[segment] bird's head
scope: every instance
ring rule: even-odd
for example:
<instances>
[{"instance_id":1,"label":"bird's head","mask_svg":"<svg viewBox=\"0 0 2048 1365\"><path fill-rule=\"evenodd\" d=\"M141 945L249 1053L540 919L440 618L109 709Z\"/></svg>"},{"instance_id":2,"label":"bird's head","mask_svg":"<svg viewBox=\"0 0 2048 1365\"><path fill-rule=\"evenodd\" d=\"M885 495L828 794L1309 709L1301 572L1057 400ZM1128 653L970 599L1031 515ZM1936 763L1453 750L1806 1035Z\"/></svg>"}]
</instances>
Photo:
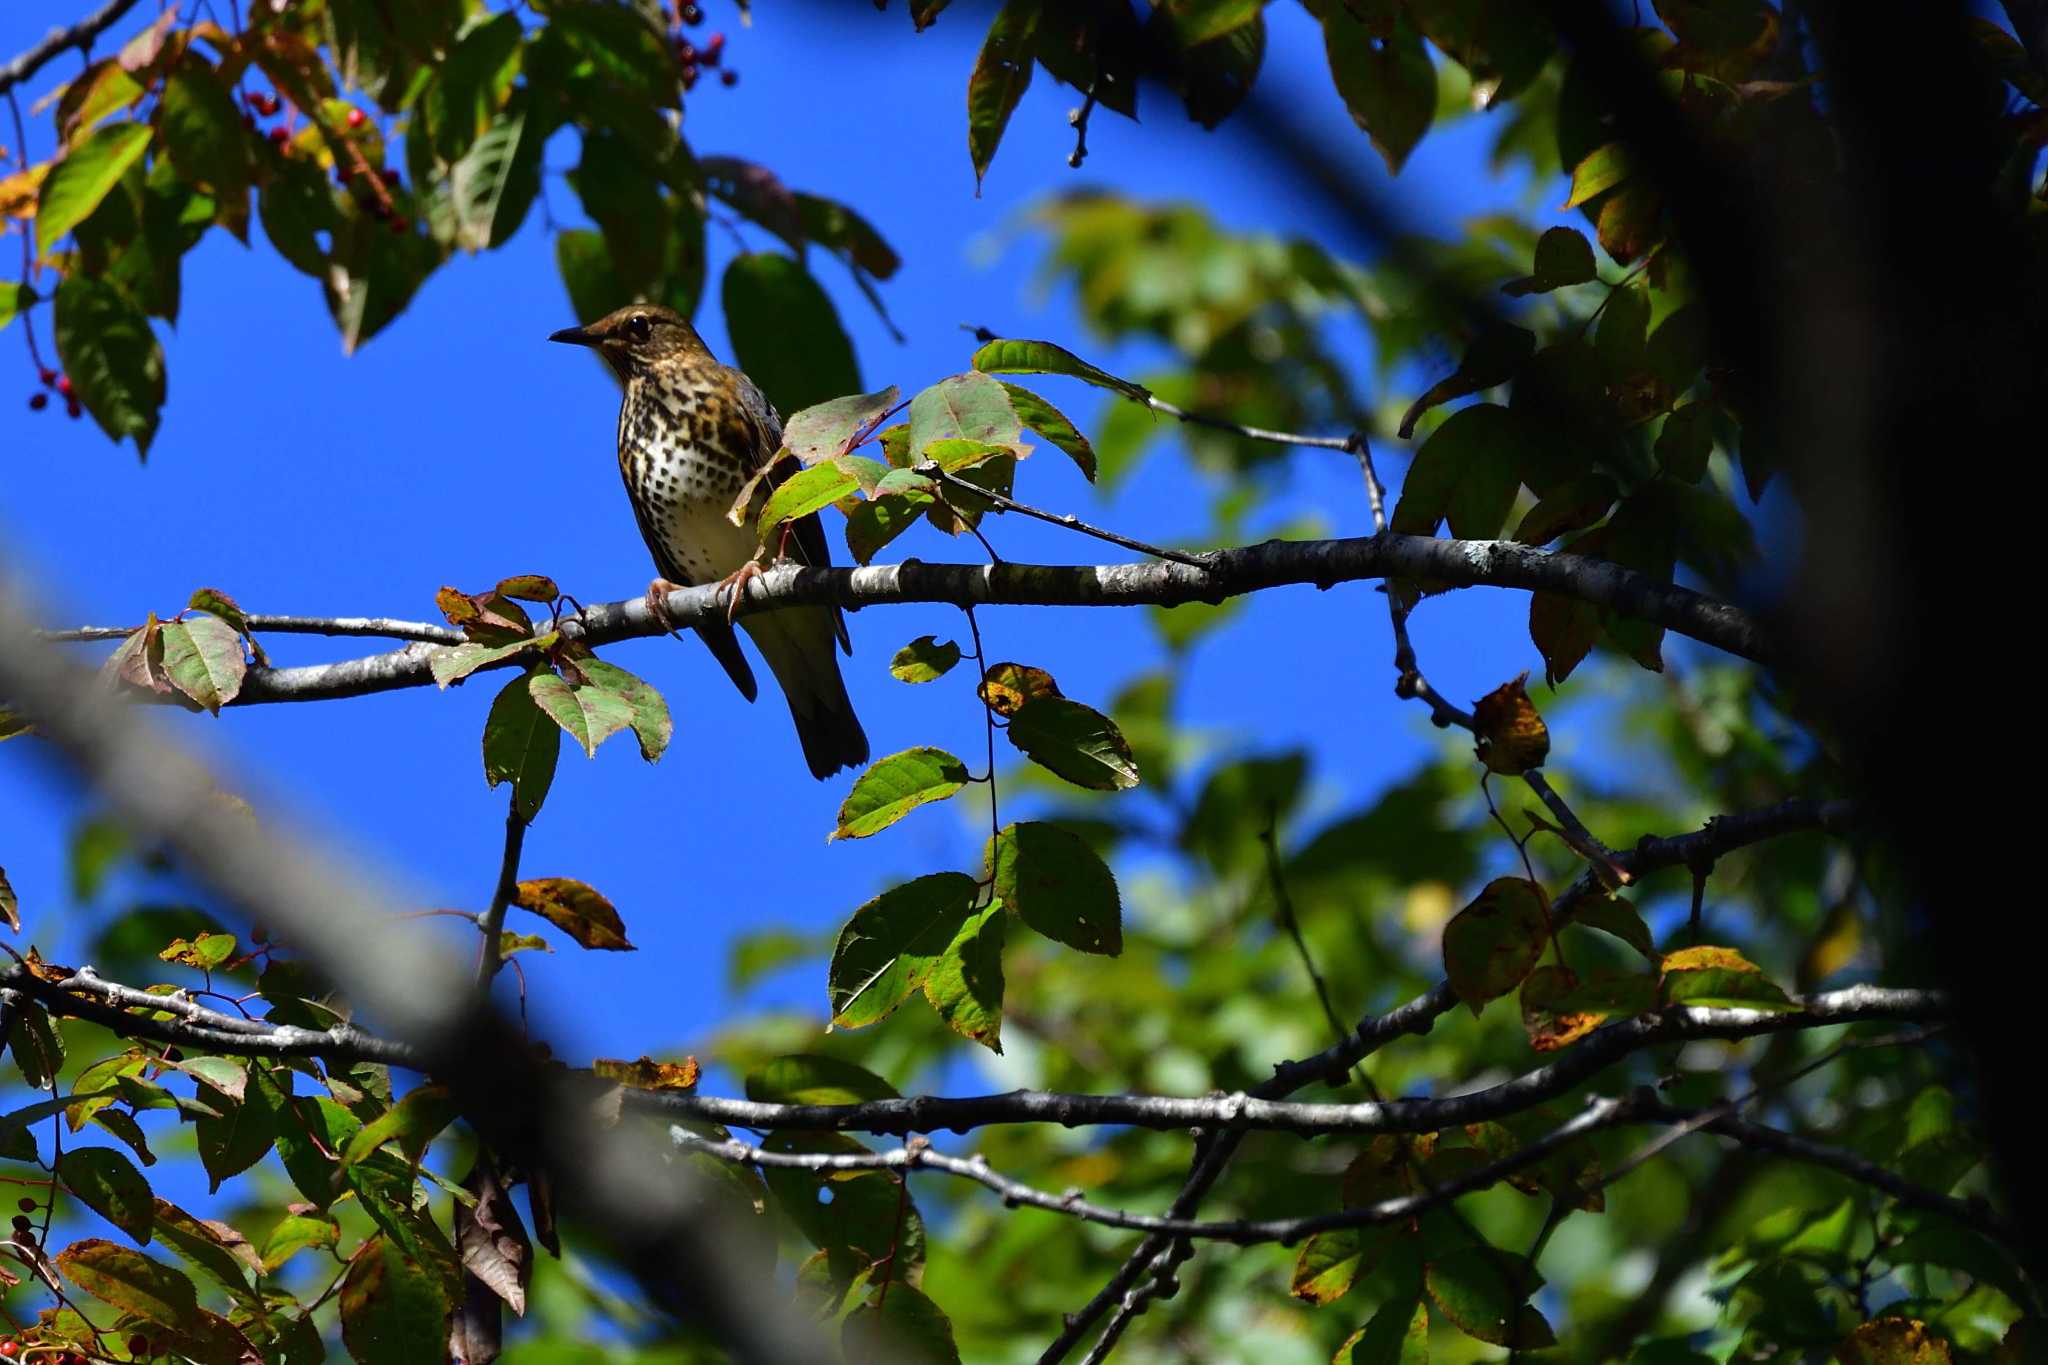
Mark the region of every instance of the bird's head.
<instances>
[{"instance_id":1,"label":"bird's head","mask_svg":"<svg viewBox=\"0 0 2048 1365\"><path fill-rule=\"evenodd\" d=\"M629 379L636 374L657 371L672 364L710 361L710 353L688 319L663 306L641 303L622 308L585 326L562 329L550 335L550 341L587 346L597 351L621 378Z\"/></svg>"}]
</instances>

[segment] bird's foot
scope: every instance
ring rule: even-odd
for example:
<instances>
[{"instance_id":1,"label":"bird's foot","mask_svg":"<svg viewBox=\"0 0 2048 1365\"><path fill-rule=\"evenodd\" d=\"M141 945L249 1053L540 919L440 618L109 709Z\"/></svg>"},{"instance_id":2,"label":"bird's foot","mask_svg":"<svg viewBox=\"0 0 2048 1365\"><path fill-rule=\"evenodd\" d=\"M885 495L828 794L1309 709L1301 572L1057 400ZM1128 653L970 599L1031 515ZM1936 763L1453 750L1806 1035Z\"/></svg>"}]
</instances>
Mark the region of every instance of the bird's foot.
<instances>
[{"instance_id":1,"label":"bird's foot","mask_svg":"<svg viewBox=\"0 0 2048 1365\"><path fill-rule=\"evenodd\" d=\"M680 638L679 630L668 614L665 603L668 595L686 586L672 582L658 576L650 582L645 599L651 615L667 632Z\"/></svg>"},{"instance_id":2,"label":"bird's foot","mask_svg":"<svg viewBox=\"0 0 2048 1365\"><path fill-rule=\"evenodd\" d=\"M730 591L727 614L729 624L736 618L737 608L744 595L746 584L766 571L758 559L750 559L730 575L720 581L719 587Z\"/></svg>"}]
</instances>

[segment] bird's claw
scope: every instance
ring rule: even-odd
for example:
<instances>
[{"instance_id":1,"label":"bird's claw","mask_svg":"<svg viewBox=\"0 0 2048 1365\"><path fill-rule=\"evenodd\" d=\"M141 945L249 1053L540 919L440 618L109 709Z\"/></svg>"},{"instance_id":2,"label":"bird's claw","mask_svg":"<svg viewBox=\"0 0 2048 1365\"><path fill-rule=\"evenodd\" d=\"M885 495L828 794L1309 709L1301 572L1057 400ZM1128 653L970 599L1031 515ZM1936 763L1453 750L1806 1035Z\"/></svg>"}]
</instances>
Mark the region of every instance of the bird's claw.
<instances>
[{"instance_id":1,"label":"bird's claw","mask_svg":"<svg viewBox=\"0 0 2048 1365\"><path fill-rule=\"evenodd\" d=\"M730 591L727 613L729 625L735 620L739 603L743 599L747 583L764 572L764 568L757 559L750 559L731 575L721 581L719 586Z\"/></svg>"},{"instance_id":2,"label":"bird's claw","mask_svg":"<svg viewBox=\"0 0 2048 1365\"><path fill-rule=\"evenodd\" d=\"M669 594L685 586L658 577L651 581L646 593L645 600L651 615L669 634L679 636L679 630L668 614L665 603Z\"/></svg>"}]
</instances>

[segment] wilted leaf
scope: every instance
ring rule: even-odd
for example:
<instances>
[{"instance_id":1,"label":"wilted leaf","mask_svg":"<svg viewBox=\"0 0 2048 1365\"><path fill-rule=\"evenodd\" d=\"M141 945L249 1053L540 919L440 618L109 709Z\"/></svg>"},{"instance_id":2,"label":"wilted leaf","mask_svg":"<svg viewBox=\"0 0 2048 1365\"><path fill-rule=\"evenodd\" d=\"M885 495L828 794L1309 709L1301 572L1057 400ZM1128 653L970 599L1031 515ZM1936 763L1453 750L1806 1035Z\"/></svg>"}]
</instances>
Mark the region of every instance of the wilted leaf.
<instances>
[{"instance_id":1,"label":"wilted leaf","mask_svg":"<svg viewBox=\"0 0 2048 1365\"><path fill-rule=\"evenodd\" d=\"M568 878L542 878L522 881L517 884L514 904L542 916L585 948L613 951L631 951L634 947L627 940L622 920L611 903L597 891L582 882Z\"/></svg>"},{"instance_id":2,"label":"wilted leaf","mask_svg":"<svg viewBox=\"0 0 2048 1365\"><path fill-rule=\"evenodd\" d=\"M1843 1365L1947 1365L1954 1358L1949 1343L1929 1330L1927 1324L1919 1320L1886 1315L1863 1323L1836 1347L1835 1359Z\"/></svg>"},{"instance_id":3,"label":"wilted leaf","mask_svg":"<svg viewBox=\"0 0 2048 1365\"><path fill-rule=\"evenodd\" d=\"M1490 771L1516 776L1540 767L1548 756L1550 742L1546 724L1526 695L1526 673L1504 684L1475 703L1473 712L1477 755Z\"/></svg>"},{"instance_id":4,"label":"wilted leaf","mask_svg":"<svg viewBox=\"0 0 2048 1365\"><path fill-rule=\"evenodd\" d=\"M601 1078L634 1088L648 1090L694 1090L699 1078L699 1067L694 1057L686 1057L680 1062L658 1062L644 1055L636 1061L596 1058L592 1064L592 1071Z\"/></svg>"},{"instance_id":5,"label":"wilted leaf","mask_svg":"<svg viewBox=\"0 0 2048 1365\"><path fill-rule=\"evenodd\" d=\"M238 945L236 937L228 934L202 932L193 939L178 938L158 954L160 960L179 963L204 971L219 967L234 955Z\"/></svg>"},{"instance_id":6,"label":"wilted leaf","mask_svg":"<svg viewBox=\"0 0 2048 1365\"><path fill-rule=\"evenodd\" d=\"M918 747L875 761L856 781L838 812L837 827L830 838L864 838L887 828L918 806L947 798L958 792L971 778L966 766L955 756L938 748Z\"/></svg>"},{"instance_id":7,"label":"wilted leaf","mask_svg":"<svg viewBox=\"0 0 2048 1365\"><path fill-rule=\"evenodd\" d=\"M1477 1016L1487 1002L1514 990L1535 966L1547 943L1546 918L1539 888L1534 883L1515 876L1495 879L1445 926L1442 951L1447 976L1455 993Z\"/></svg>"},{"instance_id":8,"label":"wilted leaf","mask_svg":"<svg viewBox=\"0 0 2048 1365\"><path fill-rule=\"evenodd\" d=\"M976 691L984 703L1000 717L1012 717L1025 703L1043 697L1058 697L1062 695L1053 677L1047 671L1032 666L1003 662L988 667Z\"/></svg>"},{"instance_id":9,"label":"wilted leaf","mask_svg":"<svg viewBox=\"0 0 2048 1365\"><path fill-rule=\"evenodd\" d=\"M1081 951L1114 956L1122 951L1121 908L1117 884L1109 867L1086 841L1053 823L1025 822L1007 826L992 841L988 857L997 898L1040 934Z\"/></svg>"},{"instance_id":10,"label":"wilted leaf","mask_svg":"<svg viewBox=\"0 0 2048 1365\"><path fill-rule=\"evenodd\" d=\"M1531 971L1521 984L1520 1004L1522 1021L1535 1051L1546 1052L1561 1049L1596 1029L1607 1018L1604 1013L1576 1008L1567 1003L1579 984L1576 975L1566 968L1553 965L1541 965Z\"/></svg>"}]
</instances>

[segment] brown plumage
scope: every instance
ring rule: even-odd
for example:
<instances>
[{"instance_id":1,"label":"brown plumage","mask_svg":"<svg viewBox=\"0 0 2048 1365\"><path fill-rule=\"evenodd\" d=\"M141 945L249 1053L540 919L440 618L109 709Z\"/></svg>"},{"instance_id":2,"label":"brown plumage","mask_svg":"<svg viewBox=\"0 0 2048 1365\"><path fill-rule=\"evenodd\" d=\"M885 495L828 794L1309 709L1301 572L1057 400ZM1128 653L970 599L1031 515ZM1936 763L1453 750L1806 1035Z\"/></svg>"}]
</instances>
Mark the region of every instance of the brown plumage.
<instances>
[{"instance_id":1,"label":"brown plumage","mask_svg":"<svg viewBox=\"0 0 2048 1365\"><path fill-rule=\"evenodd\" d=\"M557 331L549 339L594 348L625 383L617 431L618 460L633 512L661 576L649 589L653 603L671 586L721 582L747 571L757 551L752 525L734 526L726 515L745 481L773 457L781 443L781 419L746 374L717 362L689 322L667 308L636 303L584 327ZM804 606L751 613L737 623L747 631L785 692L810 771L819 779L868 759L868 744L842 680L833 646L850 651L850 638L837 608ZM701 622L695 628L747 699L757 696L756 681L729 623ZM819 567L831 562L822 527L815 514L797 523L786 547L796 561ZM759 489L755 511L770 490Z\"/></svg>"}]
</instances>

